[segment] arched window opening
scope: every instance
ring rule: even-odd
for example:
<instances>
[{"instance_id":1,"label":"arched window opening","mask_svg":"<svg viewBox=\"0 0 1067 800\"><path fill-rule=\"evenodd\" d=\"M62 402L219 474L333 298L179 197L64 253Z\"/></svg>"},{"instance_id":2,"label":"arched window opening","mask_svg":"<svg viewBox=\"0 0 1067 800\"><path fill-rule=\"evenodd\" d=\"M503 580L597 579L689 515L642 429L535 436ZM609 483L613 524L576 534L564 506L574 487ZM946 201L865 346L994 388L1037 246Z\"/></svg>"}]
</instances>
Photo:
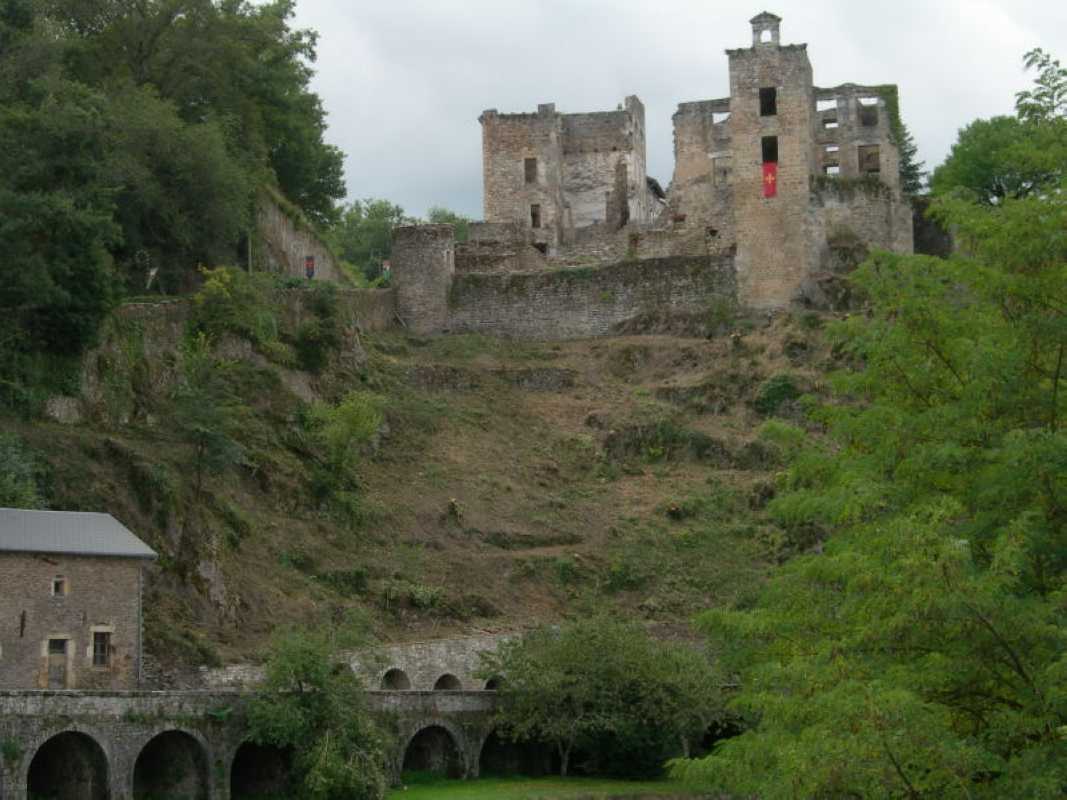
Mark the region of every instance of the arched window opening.
<instances>
[{"instance_id":1,"label":"arched window opening","mask_svg":"<svg viewBox=\"0 0 1067 800\"><path fill-rule=\"evenodd\" d=\"M411 689L411 681L407 675L402 669L396 668L390 668L384 675L381 682L381 687L384 690L401 691Z\"/></svg>"},{"instance_id":2,"label":"arched window opening","mask_svg":"<svg viewBox=\"0 0 1067 800\"><path fill-rule=\"evenodd\" d=\"M230 793L231 800L261 800L265 798L279 798L293 796L290 787L292 756L291 751L268 745L261 745L246 741L238 749L231 768Z\"/></svg>"},{"instance_id":3,"label":"arched window opening","mask_svg":"<svg viewBox=\"0 0 1067 800\"><path fill-rule=\"evenodd\" d=\"M108 800L108 760L101 746L92 738L85 734L71 731L58 734L45 742L37 751L30 764L27 781L27 796L33 798L58 798L62 800Z\"/></svg>"},{"instance_id":4,"label":"arched window opening","mask_svg":"<svg viewBox=\"0 0 1067 800\"><path fill-rule=\"evenodd\" d=\"M445 728L438 726L430 726L419 731L409 743L404 755L402 771L404 782L411 782L421 776L432 777L462 778L464 774L463 766L458 746L453 737Z\"/></svg>"},{"instance_id":5,"label":"arched window opening","mask_svg":"<svg viewBox=\"0 0 1067 800\"><path fill-rule=\"evenodd\" d=\"M446 673L438 678L433 687L434 691L458 691L463 689L462 685L459 679L454 675Z\"/></svg>"},{"instance_id":6,"label":"arched window opening","mask_svg":"<svg viewBox=\"0 0 1067 800\"><path fill-rule=\"evenodd\" d=\"M134 800L156 800L160 798L181 798L185 800L208 800L208 759L200 743L189 734L179 731L167 731L156 736L145 745L137 759L134 771Z\"/></svg>"},{"instance_id":7,"label":"arched window opening","mask_svg":"<svg viewBox=\"0 0 1067 800\"><path fill-rule=\"evenodd\" d=\"M487 691L497 691L503 686L503 677L494 675L486 681L484 689Z\"/></svg>"}]
</instances>

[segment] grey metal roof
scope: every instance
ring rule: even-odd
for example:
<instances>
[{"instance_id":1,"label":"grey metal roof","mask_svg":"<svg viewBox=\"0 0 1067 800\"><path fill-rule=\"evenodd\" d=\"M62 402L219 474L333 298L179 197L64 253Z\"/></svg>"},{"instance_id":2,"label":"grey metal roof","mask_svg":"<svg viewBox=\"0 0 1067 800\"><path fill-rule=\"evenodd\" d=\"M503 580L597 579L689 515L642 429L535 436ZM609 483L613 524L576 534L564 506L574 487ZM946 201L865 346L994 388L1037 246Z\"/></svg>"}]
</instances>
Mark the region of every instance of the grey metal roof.
<instances>
[{"instance_id":1,"label":"grey metal roof","mask_svg":"<svg viewBox=\"0 0 1067 800\"><path fill-rule=\"evenodd\" d=\"M0 552L24 552L144 558L155 559L157 554L111 515L107 513L52 511L0 508Z\"/></svg>"}]
</instances>

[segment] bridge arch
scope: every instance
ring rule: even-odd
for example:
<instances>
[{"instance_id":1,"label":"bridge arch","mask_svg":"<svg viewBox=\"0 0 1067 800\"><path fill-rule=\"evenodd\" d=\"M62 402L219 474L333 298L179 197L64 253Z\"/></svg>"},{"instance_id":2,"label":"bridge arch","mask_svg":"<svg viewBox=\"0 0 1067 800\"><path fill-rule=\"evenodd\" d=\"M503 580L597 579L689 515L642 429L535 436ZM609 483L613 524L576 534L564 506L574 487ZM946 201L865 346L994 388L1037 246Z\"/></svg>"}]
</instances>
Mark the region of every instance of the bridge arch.
<instances>
[{"instance_id":1,"label":"bridge arch","mask_svg":"<svg viewBox=\"0 0 1067 800\"><path fill-rule=\"evenodd\" d=\"M210 796L210 749L200 733L177 727L164 727L154 732L145 739L133 763L129 785L133 787L133 799L138 800L161 797L180 797L186 800L207 800Z\"/></svg>"},{"instance_id":2,"label":"bridge arch","mask_svg":"<svg viewBox=\"0 0 1067 800\"><path fill-rule=\"evenodd\" d=\"M488 732L482 741L478 756L478 775L502 777L520 775L526 777L538 777L553 772L553 754L551 748L543 742L531 741L515 742L501 736L498 730L494 728Z\"/></svg>"},{"instance_id":3,"label":"bridge arch","mask_svg":"<svg viewBox=\"0 0 1067 800\"><path fill-rule=\"evenodd\" d=\"M466 740L461 731L450 723L440 719L434 719L422 722L412 727L410 735L404 738L404 745L400 755L398 772L401 776L406 772L426 772L452 778L463 778L469 775Z\"/></svg>"},{"instance_id":4,"label":"bridge arch","mask_svg":"<svg viewBox=\"0 0 1067 800\"><path fill-rule=\"evenodd\" d=\"M387 670L381 677L380 686L381 690L402 691L409 690L413 687L410 679L405 671L398 667L394 667Z\"/></svg>"},{"instance_id":5,"label":"bridge arch","mask_svg":"<svg viewBox=\"0 0 1067 800\"><path fill-rule=\"evenodd\" d=\"M484 691L497 691L502 687L503 679L501 675L493 675L487 679L484 685Z\"/></svg>"},{"instance_id":6,"label":"bridge arch","mask_svg":"<svg viewBox=\"0 0 1067 800\"><path fill-rule=\"evenodd\" d=\"M436 680L433 686L433 691L461 691L463 688L461 681L457 676L451 673L444 673Z\"/></svg>"},{"instance_id":7,"label":"bridge arch","mask_svg":"<svg viewBox=\"0 0 1067 800\"><path fill-rule=\"evenodd\" d=\"M237 746L229 763L229 780L230 800L241 800L269 796L285 796L290 785L293 755L291 750L270 745L263 745L247 740Z\"/></svg>"},{"instance_id":8,"label":"bridge arch","mask_svg":"<svg viewBox=\"0 0 1067 800\"><path fill-rule=\"evenodd\" d=\"M39 737L27 751L28 756L22 781L27 797L52 797L64 800L108 800L111 796L110 785L111 759L106 739L96 732L81 726L71 726Z\"/></svg>"}]
</instances>

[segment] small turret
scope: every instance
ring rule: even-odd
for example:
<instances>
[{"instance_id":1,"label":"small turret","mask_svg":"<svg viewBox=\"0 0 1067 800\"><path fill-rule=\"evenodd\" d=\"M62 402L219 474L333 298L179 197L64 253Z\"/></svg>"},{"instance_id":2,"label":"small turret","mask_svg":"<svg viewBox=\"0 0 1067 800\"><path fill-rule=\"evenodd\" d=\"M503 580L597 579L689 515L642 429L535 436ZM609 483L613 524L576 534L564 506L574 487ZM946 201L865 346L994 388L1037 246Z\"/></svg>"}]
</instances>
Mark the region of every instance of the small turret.
<instances>
[{"instance_id":1,"label":"small turret","mask_svg":"<svg viewBox=\"0 0 1067 800\"><path fill-rule=\"evenodd\" d=\"M750 20L753 32L753 47L768 46L778 47L780 43L780 30L781 18L769 12L764 11Z\"/></svg>"}]
</instances>

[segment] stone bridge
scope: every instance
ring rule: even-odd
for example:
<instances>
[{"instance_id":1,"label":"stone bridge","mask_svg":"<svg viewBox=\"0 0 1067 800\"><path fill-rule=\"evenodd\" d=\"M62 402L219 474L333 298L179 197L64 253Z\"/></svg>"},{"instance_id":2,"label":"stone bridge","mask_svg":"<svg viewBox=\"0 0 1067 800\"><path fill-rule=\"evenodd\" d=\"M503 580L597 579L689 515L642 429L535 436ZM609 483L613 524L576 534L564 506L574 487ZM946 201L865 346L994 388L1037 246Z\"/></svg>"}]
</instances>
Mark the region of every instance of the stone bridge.
<instances>
[{"instance_id":1,"label":"stone bridge","mask_svg":"<svg viewBox=\"0 0 1067 800\"><path fill-rule=\"evenodd\" d=\"M177 796L189 800L237 800L265 795L283 788L288 766L288 753L248 742L243 713L250 693L232 690L148 692L0 691L0 800L26 800L36 796L69 800L136 800ZM431 771L455 777L476 777L483 769L494 772L537 769L545 765L545 756L501 742L492 730L496 695L494 691L369 691L367 704L387 736L392 777L397 781L402 771Z\"/></svg>"}]
</instances>

